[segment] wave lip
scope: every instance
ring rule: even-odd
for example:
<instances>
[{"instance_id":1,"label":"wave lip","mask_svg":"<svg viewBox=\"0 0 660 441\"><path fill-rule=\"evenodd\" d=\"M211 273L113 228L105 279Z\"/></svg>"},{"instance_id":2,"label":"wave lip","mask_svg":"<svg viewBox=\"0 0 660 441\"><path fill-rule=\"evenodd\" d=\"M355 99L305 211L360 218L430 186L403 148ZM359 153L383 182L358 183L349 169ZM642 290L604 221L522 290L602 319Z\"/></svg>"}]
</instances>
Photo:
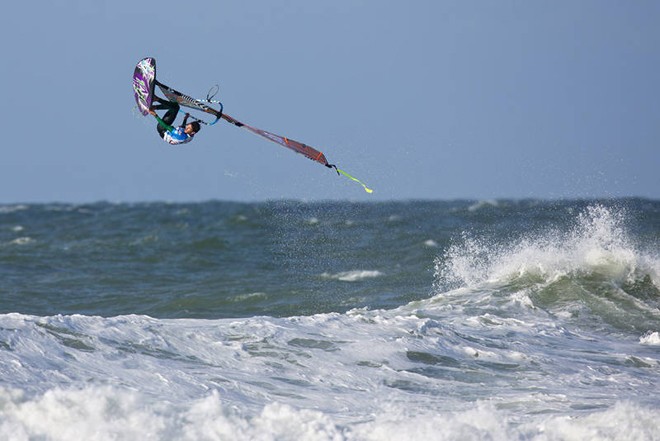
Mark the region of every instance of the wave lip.
<instances>
[{"instance_id":1,"label":"wave lip","mask_svg":"<svg viewBox=\"0 0 660 441\"><path fill-rule=\"evenodd\" d=\"M531 237L523 237L512 243L503 244L476 238L466 233L435 261L436 286L447 285L455 287L475 285L486 282L509 282L525 277L543 281L552 281L567 275L602 275L614 281L632 281L641 276L649 277L656 287L660 289L660 257L639 250L629 239L624 226L624 219L622 215L602 206L598 205L589 208L578 216L576 226L566 234L556 230Z\"/></svg>"}]
</instances>

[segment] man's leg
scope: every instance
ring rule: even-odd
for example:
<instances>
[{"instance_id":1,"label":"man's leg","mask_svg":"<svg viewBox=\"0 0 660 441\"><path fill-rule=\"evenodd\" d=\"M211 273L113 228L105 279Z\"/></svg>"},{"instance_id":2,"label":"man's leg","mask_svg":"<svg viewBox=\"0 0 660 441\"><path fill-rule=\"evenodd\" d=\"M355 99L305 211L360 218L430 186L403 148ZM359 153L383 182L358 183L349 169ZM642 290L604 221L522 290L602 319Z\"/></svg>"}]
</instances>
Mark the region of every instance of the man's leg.
<instances>
[{"instance_id":1,"label":"man's leg","mask_svg":"<svg viewBox=\"0 0 660 441\"><path fill-rule=\"evenodd\" d=\"M151 107L156 110L164 109L168 109L162 119L163 122L171 126L172 126L176 118L180 108L179 104L174 102L157 99L161 104L153 106ZM166 130L159 122L157 125L157 130L160 136L163 137Z\"/></svg>"}]
</instances>

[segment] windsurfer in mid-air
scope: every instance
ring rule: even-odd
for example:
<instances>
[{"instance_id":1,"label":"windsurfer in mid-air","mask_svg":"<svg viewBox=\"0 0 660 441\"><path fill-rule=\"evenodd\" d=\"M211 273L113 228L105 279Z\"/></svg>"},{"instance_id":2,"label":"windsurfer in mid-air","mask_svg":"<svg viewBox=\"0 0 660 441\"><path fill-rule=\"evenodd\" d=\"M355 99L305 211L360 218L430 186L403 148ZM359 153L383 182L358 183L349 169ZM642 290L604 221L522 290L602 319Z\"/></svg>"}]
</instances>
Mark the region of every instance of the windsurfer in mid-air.
<instances>
[{"instance_id":1,"label":"windsurfer in mid-air","mask_svg":"<svg viewBox=\"0 0 660 441\"><path fill-rule=\"evenodd\" d=\"M157 81L156 76L156 60L152 57L147 57L139 61L133 72L133 88L136 102L142 115L153 115L158 121L157 130L162 139L170 144L175 145L189 143L200 129L200 124L213 125L221 119L289 149L325 166L361 185L368 194L374 192L362 182L329 162L322 152L301 142L247 125L224 113L222 103L212 99L218 91L218 86L211 89L205 100L195 99ZM173 126L181 106L216 117L214 121L208 122L186 113L182 123L177 127ZM159 98L155 94L154 86L159 88L168 99ZM166 111L162 119L156 114L157 109ZM219 104L219 109L212 108L211 104ZM195 121L191 123L187 123L190 118Z\"/></svg>"},{"instance_id":2,"label":"windsurfer in mid-air","mask_svg":"<svg viewBox=\"0 0 660 441\"><path fill-rule=\"evenodd\" d=\"M157 130L162 139L170 144L175 145L184 144L193 140L194 136L201 128L199 122L195 121L187 123L190 114L186 113L181 125L177 127L172 126L180 109L180 107L178 103L162 99L158 97L154 97L153 102L157 102L161 104L151 106L148 112L158 120ZM163 109L167 110L162 119L157 115L156 110L161 110Z\"/></svg>"}]
</instances>

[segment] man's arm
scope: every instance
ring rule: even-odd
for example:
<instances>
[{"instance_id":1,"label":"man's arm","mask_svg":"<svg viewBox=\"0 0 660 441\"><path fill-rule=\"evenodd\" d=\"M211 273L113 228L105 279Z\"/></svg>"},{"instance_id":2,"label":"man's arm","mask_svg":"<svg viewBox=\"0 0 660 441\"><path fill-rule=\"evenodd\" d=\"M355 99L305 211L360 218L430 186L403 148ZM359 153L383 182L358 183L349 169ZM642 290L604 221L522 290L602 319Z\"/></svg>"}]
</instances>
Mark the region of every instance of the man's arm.
<instances>
[{"instance_id":1,"label":"man's arm","mask_svg":"<svg viewBox=\"0 0 660 441\"><path fill-rule=\"evenodd\" d=\"M159 125L164 128L168 131L170 131L174 130L174 127L171 126L164 122L157 114L152 108L151 110L150 108L149 113L155 117Z\"/></svg>"}]
</instances>

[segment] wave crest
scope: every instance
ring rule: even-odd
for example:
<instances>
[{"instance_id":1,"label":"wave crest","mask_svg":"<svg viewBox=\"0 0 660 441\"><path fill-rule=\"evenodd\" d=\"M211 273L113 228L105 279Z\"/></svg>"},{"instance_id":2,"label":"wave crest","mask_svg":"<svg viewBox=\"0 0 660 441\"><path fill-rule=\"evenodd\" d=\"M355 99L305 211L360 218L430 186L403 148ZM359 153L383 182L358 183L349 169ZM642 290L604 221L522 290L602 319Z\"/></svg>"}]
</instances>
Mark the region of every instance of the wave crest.
<instances>
[{"instance_id":1,"label":"wave crest","mask_svg":"<svg viewBox=\"0 0 660 441\"><path fill-rule=\"evenodd\" d=\"M626 227L626 212L594 204L579 213L567 231L555 229L528 234L508 243L492 241L466 233L435 260L435 287L437 292L464 287L475 289L503 290L512 293L524 292L531 296L535 306L575 316L586 309L609 322L629 328L643 313L647 325L658 320L660 303L660 259L655 251L645 251L631 240ZM616 318L623 311L634 312L633 317Z\"/></svg>"},{"instance_id":2,"label":"wave crest","mask_svg":"<svg viewBox=\"0 0 660 441\"><path fill-rule=\"evenodd\" d=\"M649 277L656 288L660 288L660 259L656 256L641 251L630 240L625 228L625 215L600 205L589 207L578 215L576 225L566 233L554 229L532 237L522 237L516 242L503 244L476 237L464 232L461 238L448 248L435 262L435 279L437 288L456 288L462 286L470 286L486 282L510 282L527 278L533 281L551 281L567 275L600 275L611 280L632 282L640 277Z\"/></svg>"}]
</instances>

